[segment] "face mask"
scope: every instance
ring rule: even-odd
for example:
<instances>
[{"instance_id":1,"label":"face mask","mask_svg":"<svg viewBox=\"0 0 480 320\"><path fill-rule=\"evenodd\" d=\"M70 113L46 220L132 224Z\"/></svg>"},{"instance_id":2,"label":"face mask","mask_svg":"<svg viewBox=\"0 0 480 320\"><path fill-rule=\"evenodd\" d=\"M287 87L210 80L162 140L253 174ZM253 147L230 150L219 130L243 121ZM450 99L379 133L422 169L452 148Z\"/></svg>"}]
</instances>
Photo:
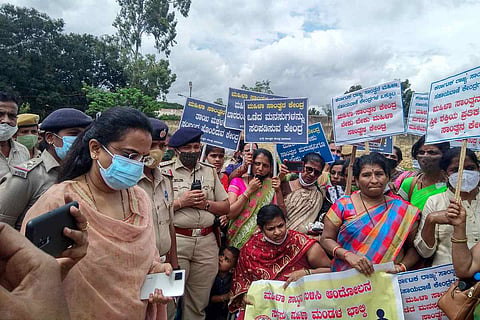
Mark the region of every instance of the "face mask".
<instances>
[{"instance_id":1,"label":"face mask","mask_svg":"<svg viewBox=\"0 0 480 320\"><path fill-rule=\"evenodd\" d=\"M59 159L63 160L66 156L71 147L74 142L76 138L76 136L67 136L61 137L55 134L58 138L61 138L63 143L62 147L59 147L55 146L55 151Z\"/></svg>"},{"instance_id":2,"label":"face mask","mask_svg":"<svg viewBox=\"0 0 480 320\"><path fill-rule=\"evenodd\" d=\"M164 153L162 160L163 161L168 161L172 159L175 154L174 150L170 149L167 149Z\"/></svg>"},{"instance_id":3,"label":"face mask","mask_svg":"<svg viewBox=\"0 0 480 320\"><path fill-rule=\"evenodd\" d=\"M316 182L316 180L311 183L307 183L303 180L302 175L303 174L299 174L298 178L299 180L300 185L304 187L308 187L313 186Z\"/></svg>"},{"instance_id":4,"label":"face mask","mask_svg":"<svg viewBox=\"0 0 480 320\"><path fill-rule=\"evenodd\" d=\"M181 152L179 156L179 158L183 165L190 168L193 168L196 164L200 156L200 152Z\"/></svg>"},{"instance_id":5,"label":"face mask","mask_svg":"<svg viewBox=\"0 0 480 320\"><path fill-rule=\"evenodd\" d=\"M479 171L469 170L464 170L463 173L462 179L462 183L460 191L465 192L470 192L475 189L478 185L480 181L480 173ZM450 185L454 188L456 188L458 180L458 172L454 173L449 176L449 181Z\"/></svg>"},{"instance_id":6,"label":"face mask","mask_svg":"<svg viewBox=\"0 0 480 320\"><path fill-rule=\"evenodd\" d=\"M33 135L29 134L29 135L18 136L16 140L23 145L29 150L31 150L34 148L38 141L38 135Z\"/></svg>"},{"instance_id":7,"label":"face mask","mask_svg":"<svg viewBox=\"0 0 480 320\"><path fill-rule=\"evenodd\" d=\"M147 167L152 169L156 168L161 161L162 161L163 155L163 151L159 149L153 149L155 150L151 150L149 155L152 160L144 165L147 166Z\"/></svg>"},{"instance_id":8,"label":"face mask","mask_svg":"<svg viewBox=\"0 0 480 320\"><path fill-rule=\"evenodd\" d=\"M4 123L5 124L0 124L0 141L6 141L13 137L13 135L17 132L18 128L19 127L15 126L13 127L8 124Z\"/></svg>"},{"instance_id":9,"label":"face mask","mask_svg":"<svg viewBox=\"0 0 480 320\"><path fill-rule=\"evenodd\" d=\"M126 157L118 155L112 155L108 149L102 146L107 153L112 157L112 161L111 165L107 168L103 168L99 161L97 159L97 163L99 166L101 175L104 181L111 189L116 190L120 190L129 188L135 186L142 177L144 164L142 162L130 159Z\"/></svg>"},{"instance_id":10,"label":"face mask","mask_svg":"<svg viewBox=\"0 0 480 320\"><path fill-rule=\"evenodd\" d=\"M264 234L262 235L264 235L264 239L268 242L275 245L282 245L285 241L287 237L288 233L289 232L286 232L284 238L280 242L276 242L270 239Z\"/></svg>"},{"instance_id":11,"label":"face mask","mask_svg":"<svg viewBox=\"0 0 480 320\"><path fill-rule=\"evenodd\" d=\"M336 154L334 155L333 156L333 162L334 162L341 159L342 158L338 155Z\"/></svg>"}]
</instances>

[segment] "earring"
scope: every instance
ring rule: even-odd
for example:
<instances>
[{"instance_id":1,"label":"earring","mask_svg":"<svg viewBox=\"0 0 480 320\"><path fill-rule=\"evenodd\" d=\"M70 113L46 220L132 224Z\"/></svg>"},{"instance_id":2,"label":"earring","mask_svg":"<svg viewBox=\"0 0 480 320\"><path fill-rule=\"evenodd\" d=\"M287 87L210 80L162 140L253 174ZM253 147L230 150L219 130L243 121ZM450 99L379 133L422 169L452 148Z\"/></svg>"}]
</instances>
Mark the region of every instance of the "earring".
<instances>
[{"instance_id":1,"label":"earring","mask_svg":"<svg viewBox=\"0 0 480 320\"><path fill-rule=\"evenodd\" d=\"M91 157L93 160L97 160L97 153L93 153L92 152Z\"/></svg>"}]
</instances>

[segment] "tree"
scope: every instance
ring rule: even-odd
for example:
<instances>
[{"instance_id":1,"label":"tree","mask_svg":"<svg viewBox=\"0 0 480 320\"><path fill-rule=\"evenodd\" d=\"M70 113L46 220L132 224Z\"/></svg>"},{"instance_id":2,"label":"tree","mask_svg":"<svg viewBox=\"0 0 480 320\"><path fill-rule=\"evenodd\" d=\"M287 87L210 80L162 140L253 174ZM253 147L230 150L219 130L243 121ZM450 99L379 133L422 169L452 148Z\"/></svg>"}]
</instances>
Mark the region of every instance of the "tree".
<instances>
[{"instance_id":1,"label":"tree","mask_svg":"<svg viewBox=\"0 0 480 320\"><path fill-rule=\"evenodd\" d=\"M411 85L408 79L404 80L406 81L401 82L402 99L404 111L404 116L406 117L408 116L411 99L414 92L410 87Z\"/></svg>"},{"instance_id":2,"label":"tree","mask_svg":"<svg viewBox=\"0 0 480 320\"><path fill-rule=\"evenodd\" d=\"M213 103L221 105L224 105L223 100L223 98L217 98Z\"/></svg>"},{"instance_id":3,"label":"tree","mask_svg":"<svg viewBox=\"0 0 480 320\"><path fill-rule=\"evenodd\" d=\"M347 94L352 92L357 91L362 89L362 86L359 84L355 85L352 85L347 91L346 90L344 94Z\"/></svg>"},{"instance_id":4,"label":"tree","mask_svg":"<svg viewBox=\"0 0 480 320\"><path fill-rule=\"evenodd\" d=\"M270 85L270 80L263 80L261 81L256 81L254 87L247 87L247 86L243 84L241 87L241 89L247 90L264 93L271 94L275 93L271 90Z\"/></svg>"}]
</instances>

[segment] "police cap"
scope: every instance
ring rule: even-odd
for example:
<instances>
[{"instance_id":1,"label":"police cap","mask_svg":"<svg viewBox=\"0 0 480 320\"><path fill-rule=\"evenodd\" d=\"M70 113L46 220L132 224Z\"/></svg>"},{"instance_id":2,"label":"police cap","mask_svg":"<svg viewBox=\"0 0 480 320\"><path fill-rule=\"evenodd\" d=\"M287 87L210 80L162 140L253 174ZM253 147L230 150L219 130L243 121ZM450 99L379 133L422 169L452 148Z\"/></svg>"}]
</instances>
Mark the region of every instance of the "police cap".
<instances>
[{"instance_id":1,"label":"police cap","mask_svg":"<svg viewBox=\"0 0 480 320\"><path fill-rule=\"evenodd\" d=\"M196 142L200 142L200 138L203 133L200 129L189 127L182 127L177 130L171 137L168 143L169 147L176 148L180 147L189 143Z\"/></svg>"},{"instance_id":2,"label":"police cap","mask_svg":"<svg viewBox=\"0 0 480 320\"><path fill-rule=\"evenodd\" d=\"M58 131L66 128L81 127L86 127L92 123L92 118L81 111L76 109L70 108L62 108L54 111L45 118L42 123L40 129L46 131Z\"/></svg>"},{"instance_id":3,"label":"police cap","mask_svg":"<svg viewBox=\"0 0 480 320\"><path fill-rule=\"evenodd\" d=\"M162 141L166 139L168 132L168 126L162 121L155 118L149 118L151 124L153 129L152 138L153 141Z\"/></svg>"}]
</instances>

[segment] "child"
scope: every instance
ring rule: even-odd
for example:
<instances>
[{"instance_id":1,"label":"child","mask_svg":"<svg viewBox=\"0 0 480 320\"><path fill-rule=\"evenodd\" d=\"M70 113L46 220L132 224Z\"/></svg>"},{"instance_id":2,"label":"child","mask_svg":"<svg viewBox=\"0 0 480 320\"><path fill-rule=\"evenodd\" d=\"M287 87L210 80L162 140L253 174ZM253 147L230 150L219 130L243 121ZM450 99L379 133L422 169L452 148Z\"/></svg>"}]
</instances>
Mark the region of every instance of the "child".
<instances>
[{"instance_id":1,"label":"child","mask_svg":"<svg viewBox=\"0 0 480 320\"><path fill-rule=\"evenodd\" d=\"M221 172L222 169L224 164L225 158L225 150L224 148L220 148L215 146L207 145L206 147L205 156L205 160L212 165L216 166L218 176L225 190L227 191L228 187L228 177L225 173Z\"/></svg>"},{"instance_id":2,"label":"child","mask_svg":"<svg viewBox=\"0 0 480 320\"><path fill-rule=\"evenodd\" d=\"M240 251L234 247L231 246L221 249L219 257L219 270L211 290L210 298L210 302L206 309L206 320L226 320L228 316L228 302L230 298L230 290L232 282L232 277L238 258Z\"/></svg>"}]
</instances>

